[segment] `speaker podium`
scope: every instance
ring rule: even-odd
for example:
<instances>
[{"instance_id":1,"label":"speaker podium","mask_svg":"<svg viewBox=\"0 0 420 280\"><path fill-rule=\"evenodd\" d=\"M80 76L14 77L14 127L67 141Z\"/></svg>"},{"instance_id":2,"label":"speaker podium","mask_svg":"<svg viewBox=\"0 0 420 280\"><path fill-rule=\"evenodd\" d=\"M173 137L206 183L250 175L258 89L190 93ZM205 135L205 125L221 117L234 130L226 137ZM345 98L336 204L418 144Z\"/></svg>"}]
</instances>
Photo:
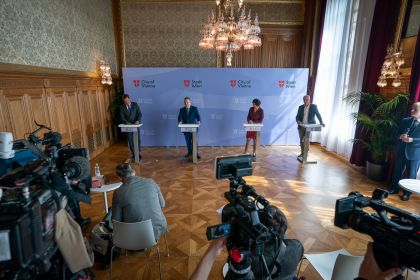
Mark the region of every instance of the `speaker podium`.
<instances>
[{"instance_id":1,"label":"speaker podium","mask_svg":"<svg viewBox=\"0 0 420 280\"><path fill-rule=\"evenodd\" d=\"M304 142L304 146L303 155L304 156L296 158L299 159L297 160L304 164L316 164L317 162L318 161L312 160L308 160L309 144L310 146L309 139L311 130L312 131L321 131L323 125L319 124L300 124L301 127L305 129Z\"/></svg>"},{"instance_id":2,"label":"speaker podium","mask_svg":"<svg viewBox=\"0 0 420 280\"><path fill-rule=\"evenodd\" d=\"M262 128L264 125L261 123L251 123L253 124L248 123L244 123L243 125L245 129L245 131L252 131L256 132L256 137L255 141L256 145L256 153L257 155L260 147L260 135Z\"/></svg>"},{"instance_id":3,"label":"speaker podium","mask_svg":"<svg viewBox=\"0 0 420 280\"><path fill-rule=\"evenodd\" d=\"M193 163L197 163L198 162L197 155L198 154L197 151L197 131L199 127L199 124L179 124L178 127L180 128L181 132L190 132L192 133L192 137L193 155Z\"/></svg>"},{"instance_id":4,"label":"speaker podium","mask_svg":"<svg viewBox=\"0 0 420 280\"><path fill-rule=\"evenodd\" d=\"M135 163L139 163L139 149L138 136L139 138L138 132L138 128L142 126L144 124L140 123L142 124L128 124L130 125L124 124L120 124L117 126L121 129L121 133L122 132L134 133L133 134L134 153Z\"/></svg>"}]
</instances>

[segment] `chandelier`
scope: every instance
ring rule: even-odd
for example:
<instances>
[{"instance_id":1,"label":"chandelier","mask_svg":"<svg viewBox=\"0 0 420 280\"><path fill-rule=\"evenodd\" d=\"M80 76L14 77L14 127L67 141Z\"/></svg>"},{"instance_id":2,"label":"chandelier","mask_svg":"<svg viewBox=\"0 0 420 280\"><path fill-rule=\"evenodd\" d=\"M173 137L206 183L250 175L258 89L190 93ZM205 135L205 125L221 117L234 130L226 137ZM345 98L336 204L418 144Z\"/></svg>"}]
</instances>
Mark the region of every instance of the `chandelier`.
<instances>
[{"instance_id":1,"label":"chandelier","mask_svg":"<svg viewBox=\"0 0 420 280\"><path fill-rule=\"evenodd\" d=\"M106 63L103 59L102 61L101 59L99 68L100 70L102 79L101 82L102 84L106 84L110 85L112 84L112 80L110 67L108 63Z\"/></svg>"},{"instance_id":2,"label":"chandelier","mask_svg":"<svg viewBox=\"0 0 420 280\"><path fill-rule=\"evenodd\" d=\"M232 52L238 51L243 47L244 50L251 50L257 47L261 46L261 39L259 35L261 31L259 26L258 15L256 15L254 20L251 19L251 9L247 13L242 0L216 0L217 9L215 17L213 9L206 23L201 30L202 37L199 43L199 47L206 49L214 49L226 52L226 62L227 66L231 66L233 56Z\"/></svg>"},{"instance_id":3,"label":"chandelier","mask_svg":"<svg viewBox=\"0 0 420 280\"><path fill-rule=\"evenodd\" d=\"M394 79L392 83L392 87L398 87L401 85L400 74L400 66L404 64L405 62L402 54L402 50L397 51L393 52L394 50L392 45L387 47L387 54L381 70L381 74L377 83L378 87L384 87L388 85L386 79L389 78Z\"/></svg>"}]
</instances>

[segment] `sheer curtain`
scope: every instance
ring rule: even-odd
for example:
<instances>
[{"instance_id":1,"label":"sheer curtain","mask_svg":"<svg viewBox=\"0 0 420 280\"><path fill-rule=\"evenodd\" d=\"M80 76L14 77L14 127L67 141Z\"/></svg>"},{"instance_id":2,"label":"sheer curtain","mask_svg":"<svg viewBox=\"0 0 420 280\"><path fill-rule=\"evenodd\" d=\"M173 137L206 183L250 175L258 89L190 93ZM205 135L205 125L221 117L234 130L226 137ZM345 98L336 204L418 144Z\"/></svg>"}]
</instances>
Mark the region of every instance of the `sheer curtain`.
<instances>
[{"instance_id":1,"label":"sheer curtain","mask_svg":"<svg viewBox=\"0 0 420 280\"><path fill-rule=\"evenodd\" d=\"M362 83L371 26L375 4L375 0L327 0L321 50L318 68L318 74L315 87L313 104L317 104L326 126L321 133L313 134L311 141L319 142L328 149L348 158L351 154L353 143L349 140L354 137L355 125L350 115L358 110L359 104L351 105L342 100L348 93L361 90Z\"/></svg>"}]
</instances>

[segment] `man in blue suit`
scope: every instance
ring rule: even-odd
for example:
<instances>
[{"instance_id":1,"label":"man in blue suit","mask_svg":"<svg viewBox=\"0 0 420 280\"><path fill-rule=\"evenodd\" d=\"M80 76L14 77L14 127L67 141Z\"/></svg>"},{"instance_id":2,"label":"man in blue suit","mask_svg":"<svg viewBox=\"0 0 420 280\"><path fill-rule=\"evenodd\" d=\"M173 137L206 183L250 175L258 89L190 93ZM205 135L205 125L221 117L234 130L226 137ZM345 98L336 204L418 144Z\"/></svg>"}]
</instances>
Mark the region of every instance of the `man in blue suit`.
<instances>
[{"instance_id":1,"label":"man in blue suit","mask_svg":"<svg viewBox=\"0 0 420 280\"><path fill-rule=\"evenodd\" d=\"M296 117L296 121L298 124L298 129L300 141L301 153L298 157L302 157L303 155L304 147L304 143L305 129L299 125L304 124L316 124L315 117L316 116L321 125L325 126L325 125L322 120L322 118L315 104L311 104L311 99L309 95L305 95L303 98L304 105L299 106L298 111Z\"/></svg>"},{"instance_id":2,"label":"man in blue suit","mask_svg":"<svg viewBox=\"0 0 420 280\"><path fill-rule=\"evenodd\" d=\"M178 119L178 123L181 124L196 124L196 123L200 124L201 120L197 107L193 106L191 106L191 101L189 97L185 97L184 99L184 103L185 107L182 107L179 112ZM184 136L186 141L188 152L185 156L187 158L191 156L192 156L192 133L190 132L184 132ZM197 157L199 159L201 158L198 154Z\"/></svg>"},{"instance_id":3,"label":"man in blue suit","mask_svg":"<svg viewBox=\"0 0 420 280\"><path fill-rule=\"evenodd\" d=\"M390 194L397 194L399 191L399 187L398 183L402 178L405 169L409 179L416 179L420 164L420 124L419 126L420 118L420 102L418 102L413 104L411 112L411 116L402 120L399 126L399 138L394 150L395 156L395 164ZM412 193L404 190L400 200L407 201Z\"/></svg>"},{"instance_id":4,"label":"man in blue suit","mask_svg":"<svg viewBox=\"0 0 420 280\"><path fill-rule=\"evenodd\" d=\"M142 114L139 106L136 102L131 102L129 95L124 94L122 98L123 103L120 107L120 119L123 124L140 124L142 120ZM131 158L135 158L134 147L134 141L138 141L139 153L139 160L143 159L142 158L140 152L140 143L141 145L140 136L140 129L138 129L138 139L133 139L133 132L128 132L127 138L130 150Z\"/></svg>"}]
</instances>

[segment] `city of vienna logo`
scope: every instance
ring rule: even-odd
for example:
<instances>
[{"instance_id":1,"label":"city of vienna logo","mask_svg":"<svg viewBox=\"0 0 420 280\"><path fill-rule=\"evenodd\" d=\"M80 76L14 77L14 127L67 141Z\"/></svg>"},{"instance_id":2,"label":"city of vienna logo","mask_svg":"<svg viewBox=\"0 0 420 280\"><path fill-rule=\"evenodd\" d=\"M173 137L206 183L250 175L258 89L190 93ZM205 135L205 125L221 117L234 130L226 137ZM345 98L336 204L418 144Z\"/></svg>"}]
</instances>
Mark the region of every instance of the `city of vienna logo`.
<instances>
[{"instance_id":1,"label":"city of vienna logo","mask_svg":"<svg viewBox=\"0 0 420 280\"><path fill-rule=\"evenodd\" d=\"M284 88L285 86L285 81L284 80L280 80L279 79L278 84L280 88Z\"/></svg>"},{"instance_id":2,"label":"city of vienna logo","mask_svg":"<svg viewBox=\"0 0 420 280\"><path fill-rule=\"evenodd\" d=\"M240 80L230 80L230 84L232 88L236 88L235 87L243 89L246 88L250 88L252 87L252 83L251 80L244 80L238 79Z\"/></svg>"},{"instance_id":3,"label":"city of vienna logo","mask_svg":"<svg viewBox=\"0 0 420 280\"><path fill-rule=\"evenodd\" d=\"M184 87L186 87L186 88L190 86L190 80L184 80Z\"/></svg>"},{"instance_id":4,"label":"city of vienna logo","mask_svg":"<svg viewBox=\"0 0 420 280\"><path fill-rule=\"evenodd\" d=\"M133 80L133 83L135 87L139 87L140 85L140 80Z\"/></svg>"}]
</instances>

